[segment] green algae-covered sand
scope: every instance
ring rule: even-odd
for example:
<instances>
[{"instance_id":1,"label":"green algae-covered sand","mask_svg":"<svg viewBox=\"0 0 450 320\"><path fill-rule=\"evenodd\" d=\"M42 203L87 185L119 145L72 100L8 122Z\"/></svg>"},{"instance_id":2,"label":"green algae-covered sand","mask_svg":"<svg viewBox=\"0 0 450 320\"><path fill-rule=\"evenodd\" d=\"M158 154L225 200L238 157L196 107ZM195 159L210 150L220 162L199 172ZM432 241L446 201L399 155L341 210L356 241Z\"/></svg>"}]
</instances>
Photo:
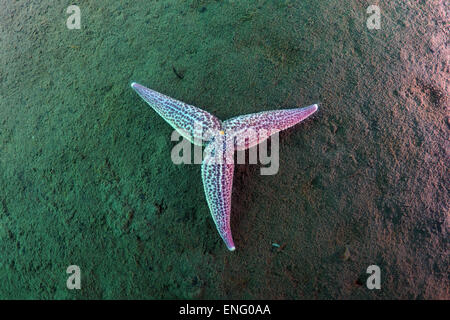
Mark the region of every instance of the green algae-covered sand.
<instances>
[{"instance_id":1,"label":"green algae-covered sand","mask_svg":"<svg viewBox=\"0 0 450 320\"><path fill-rule=\"evenodd\" d=\"M0 298L5 299L203 299L448 299L449 189L448 161L450 121L448 117L448 66L445 27L445 10L443 1L376 1L381 10L381 29L367 29L369 1L190 0L142 1L80 1L81 30L66 28L68 2L0 0ZM272 176L261 176L259 165L237 165L235 172L232 205L232 229L237 251L229 252L217 233L206 203L198 165L174 165L171 160L171 128L129 88L133 81L213 113L222 119L263 110L306 106L320 101L320 110L312 118L280 135L279 172ZM366 288L367 266L378 265L381 271L381 291ZM68 265L78 265L81 270L81 290L69 290L66 286Z\"/></svg>"}]
</instances>

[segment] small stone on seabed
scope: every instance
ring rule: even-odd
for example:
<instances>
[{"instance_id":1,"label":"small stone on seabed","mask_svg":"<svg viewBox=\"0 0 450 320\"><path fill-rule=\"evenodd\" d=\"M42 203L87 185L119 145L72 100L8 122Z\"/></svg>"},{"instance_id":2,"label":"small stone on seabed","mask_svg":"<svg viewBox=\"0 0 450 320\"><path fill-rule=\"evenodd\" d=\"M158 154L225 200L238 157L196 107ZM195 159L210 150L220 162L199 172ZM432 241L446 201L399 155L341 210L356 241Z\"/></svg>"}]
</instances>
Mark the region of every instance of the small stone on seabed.
<instances>
[{"instance_id":1,"label":"small stone on seabed","mask_svg":"<svg viewBox=\"0 0 450 320\"><path fill-rule=\"evenodd\" d=\"M343 260L346 261L350 258L350 251L348 247L346 245L345 251L343 255Z\"/></svg>"}]
</instances>

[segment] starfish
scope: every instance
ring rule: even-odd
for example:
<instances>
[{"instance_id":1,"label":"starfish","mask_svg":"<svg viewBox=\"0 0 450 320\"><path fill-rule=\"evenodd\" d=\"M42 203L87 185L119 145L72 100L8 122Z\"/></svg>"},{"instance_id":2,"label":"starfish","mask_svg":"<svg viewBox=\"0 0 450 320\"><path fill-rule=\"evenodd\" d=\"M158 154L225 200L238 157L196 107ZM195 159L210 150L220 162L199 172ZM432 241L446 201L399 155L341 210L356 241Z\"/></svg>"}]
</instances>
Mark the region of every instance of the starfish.
<instances>
[{"instance_id":1,"label":"starfish","mask_svg":"<svg viewBox=\"0 0 450 320\"><path fill-rule=\"evenodd\" d=\"M235 249L230 226L231 201L234 167L233 155L235 150L244 150L257 145L276 133L293 126L311 115L319 109L317 104L302 108L268 111L234 117L223 122L213 115L201 109L174 99L134 82L130 85L159 115L184 137L196 145L206 146L201 167L201 173L206 199L213 219L220 235L231 252ZM248 130L258 133L248 135Z\"/></svg>"}]
</instances>

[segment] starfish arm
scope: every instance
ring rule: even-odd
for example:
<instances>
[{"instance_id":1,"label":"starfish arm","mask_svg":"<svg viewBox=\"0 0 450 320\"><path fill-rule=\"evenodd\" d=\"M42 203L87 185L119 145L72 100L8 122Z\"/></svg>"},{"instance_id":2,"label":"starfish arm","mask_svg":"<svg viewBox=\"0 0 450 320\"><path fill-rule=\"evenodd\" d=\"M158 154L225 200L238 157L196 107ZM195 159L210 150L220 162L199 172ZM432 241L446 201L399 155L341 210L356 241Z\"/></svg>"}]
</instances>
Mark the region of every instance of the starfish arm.
<instances>
[{"instance_id":1,"label":"starfish arm","mask_svg":"<svg viewBox=\"0 0 450 320\"><path fill-rule=\"evenodd\" d=\"M138 84L133 82L131 86L160 116L184 137L188 139L192 143L199 145L203 145L212 138L215 132L221 130L221 122L218 118L207 112L194 106L186 104Z\"/></svg>"},{"instance_id":2,"label":"starfish arm","mask_svg":"<svg viewBox=\"0 0 450 320\"><path fill-rule=\"evenodd\" d=\"M230 223L231 203L232 188L234 169L234 163L223 163L219 164L214 157L214 153L219 151L217 147L221 146L213 140L205 149L205 153L206 155L202 163L201 172L205 195L213 219L220 235L230 251L236 250L235 248L231 233Z\"/></svg>"},{"instance_id":3,"label":"starfish arm","mask_svg":"<svg viewBox=\"0 0 450 320\"><path fill-rule=\"evenodd\" d=\"M223 128L229 137L233 135L235 150L244 150L252 147L262 142L277 132L284 130L304 120L317 111L318 107L316 104L302 108L287 109L283 110L267 111L235 117L225 121L223 124Z\"/></svg>"}]
</instances>

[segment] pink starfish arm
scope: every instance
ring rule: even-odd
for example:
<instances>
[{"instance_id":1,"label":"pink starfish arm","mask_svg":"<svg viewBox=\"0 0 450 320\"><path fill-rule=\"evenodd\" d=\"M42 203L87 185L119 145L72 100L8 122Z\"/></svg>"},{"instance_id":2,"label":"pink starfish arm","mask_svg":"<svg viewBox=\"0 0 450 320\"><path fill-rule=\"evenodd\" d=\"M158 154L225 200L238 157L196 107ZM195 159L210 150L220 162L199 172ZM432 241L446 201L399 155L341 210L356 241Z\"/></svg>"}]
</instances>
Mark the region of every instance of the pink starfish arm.
<instances>
[{"instance_id":1,"label":"pink starfish arm","mask_svg":"<svg viewBox=\"0 0 450 320\"><path fill-rule=\"evenodd\" d=\"M192 143L199 145L203 145L212 138L217 131L221 130L221 122L218 118L207 112L191 105L189 105L147 88L137 83L133 82L131 86L160 116L184 137L188 139Z\"/></svg>"},{"instance_id":2,"label":"pink starfish arm","mask_svg":"<svg viewBox=\"0 0 450 320\"><path fill-rule=\"evenodd\" d=\"M232 238L230 224L232 186L233 182L234 166L233 162L226 162L223 158L226 154L224 140L217 138L207 145L205 149L205 157L202 163L201 172L204 189L205 194L209 208L217 229L220 235L224 241L228 249L232 251L236 249ZM222 163L214 157L222 157Z\"/></svg>"},{"instance_id":3,"label":"pink starfish arm","mask_svg":"<svg viewBox=\"0 0 450 320\"><path fill-rule=\"evenodd\" d=\"M247 149L261 143L272 135L278 132L286 129L304 120L318 110L317 104L316 104L302 108L287 109L283 110L267 111L235 117L227 120L223 124L223 129L229 137L234 136L234 147L237 151Z\"/></svg>"}]
</instances>

